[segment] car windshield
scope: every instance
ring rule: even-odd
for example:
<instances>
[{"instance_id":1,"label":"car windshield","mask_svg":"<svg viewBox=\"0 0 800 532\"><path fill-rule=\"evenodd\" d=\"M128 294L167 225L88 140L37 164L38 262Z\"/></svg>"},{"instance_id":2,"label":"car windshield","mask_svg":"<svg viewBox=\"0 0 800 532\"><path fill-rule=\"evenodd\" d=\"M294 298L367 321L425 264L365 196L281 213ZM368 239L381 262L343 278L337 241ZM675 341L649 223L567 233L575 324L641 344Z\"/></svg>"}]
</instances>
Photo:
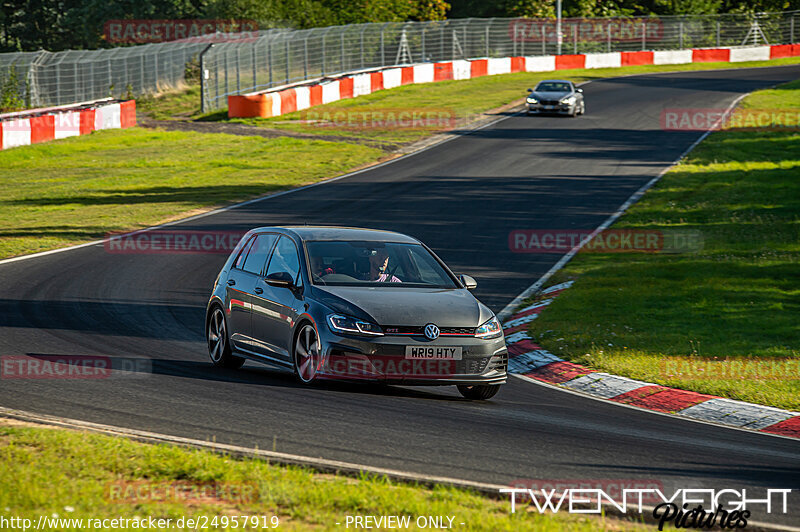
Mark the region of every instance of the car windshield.
<instances>
[{"instance_id":1,"label":"car windshield","mask_svg":"<svg viewBox=\"0 0 800 532\"><path fill-rule=\"evenodd\" d=\"M537 86L536 91L539 92L568 92L572 90L569 83L565 82L542 82Z\"/></svg>"},{"instance_id":2,"label":"car windshield","mask_svg":"<svg viewBox=\"0 0 800 532\"><path fill-rule=\"evenodd\" d=\"M308 241L306 245L311 271L312 282L319 285L340 286L372 286L376 285L397 287L456 288L455 282L434 257L422 245L403 243L359 241Z\"/></svg>"}]
</instances>

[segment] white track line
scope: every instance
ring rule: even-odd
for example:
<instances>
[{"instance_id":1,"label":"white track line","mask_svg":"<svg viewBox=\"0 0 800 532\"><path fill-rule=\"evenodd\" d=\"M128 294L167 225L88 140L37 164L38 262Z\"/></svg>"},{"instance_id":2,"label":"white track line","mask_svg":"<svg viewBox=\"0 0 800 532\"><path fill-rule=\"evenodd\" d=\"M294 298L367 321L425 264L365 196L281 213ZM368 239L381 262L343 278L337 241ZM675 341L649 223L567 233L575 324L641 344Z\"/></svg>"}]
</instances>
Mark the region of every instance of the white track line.
<instances>
[{"instance_id":1,"label":"white track line","mask_svg":"<svg viewBox=\"0 0 800 532\"><path fill-rule=\"evenodd\" d=\"M642 197L646 191L656 183L670 170L676 165L713 131L731 111L748 93L741 95L732 102L720 118L707 130L700 135L682 154L659 173L630 196L617 211L611 215L589 235L583 239L567 253L541 277L516 297L497 314L498 320L502 322L508 319L519 305L542 287L547 280L567 264L587 242L591 241L598 233L606 229L625 213L628 208Z\"/></svg>"}]
</instances>

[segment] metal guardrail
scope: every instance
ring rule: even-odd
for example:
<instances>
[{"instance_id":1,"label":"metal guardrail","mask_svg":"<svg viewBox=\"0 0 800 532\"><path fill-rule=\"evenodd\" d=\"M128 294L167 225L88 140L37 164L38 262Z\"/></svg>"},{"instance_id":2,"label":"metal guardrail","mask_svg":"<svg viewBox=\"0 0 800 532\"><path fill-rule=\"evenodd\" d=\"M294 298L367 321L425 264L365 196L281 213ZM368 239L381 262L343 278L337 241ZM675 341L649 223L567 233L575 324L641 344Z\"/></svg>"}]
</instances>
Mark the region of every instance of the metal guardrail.
<instances>
[{"instance_id":1,"label":"metal guardrail","mask_svg":"<svg viewBox=\"0 0 800 532\"><path fill-rule=\"evenodd\" d=\"M271 29L259 32L251 38L214 43L191 41L178 41L91 51L0 53L0 87L14 72L20 97L28 106L57 105L112 96L136 96L178 86L192 76L201 78L203 111L226 108L228 95L245 93L358 70L412 63L486 57L525 56L577 53L673 49L794 43L800 30L796 25L800 11L778 13L622 18L564 19L559 40L554 19L458 19L442 21L362 24L300 30Z\"/></svg>"}]
</instances>

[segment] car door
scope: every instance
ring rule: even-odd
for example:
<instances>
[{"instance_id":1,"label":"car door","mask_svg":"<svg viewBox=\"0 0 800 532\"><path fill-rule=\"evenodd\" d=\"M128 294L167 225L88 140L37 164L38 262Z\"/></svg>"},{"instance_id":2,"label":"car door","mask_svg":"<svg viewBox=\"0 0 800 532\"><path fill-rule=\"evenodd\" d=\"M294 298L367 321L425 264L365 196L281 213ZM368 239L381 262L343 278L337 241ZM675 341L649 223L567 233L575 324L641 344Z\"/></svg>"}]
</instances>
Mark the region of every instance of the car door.
<instances>
[{"instance_id":1,"label":"car door","mask_svg":"<svg viewBox=\"0 0 800 532\"><path fill-rule=\"evenodd\" d=\"M265 276L283 272L288 273L293 282L293 288L271 286L262 277L256 283L256 294L253 305L252 321L254 344L259 352L287 361L291 361L291 336L293 326L300 312L302 297L302 277L300 273L300 261L297 247L292 239L282 235L276 244L269 260Z\"/></svg>"},{"instance_id":2,"label":"car door","mask_svg":"<svg viewBox=\"0 0 800 532\"><path fill-rule=\"evenodd\" d=\"M263 274L267 258L279 235L268 233L263 233L252 236L251 241L247 243L232 267L229 275L227 288L229 305L229 314L228 318L231 340L237 349L253 350L252 331L252 307L257 281Z\"/></svg>"}]
</instances>

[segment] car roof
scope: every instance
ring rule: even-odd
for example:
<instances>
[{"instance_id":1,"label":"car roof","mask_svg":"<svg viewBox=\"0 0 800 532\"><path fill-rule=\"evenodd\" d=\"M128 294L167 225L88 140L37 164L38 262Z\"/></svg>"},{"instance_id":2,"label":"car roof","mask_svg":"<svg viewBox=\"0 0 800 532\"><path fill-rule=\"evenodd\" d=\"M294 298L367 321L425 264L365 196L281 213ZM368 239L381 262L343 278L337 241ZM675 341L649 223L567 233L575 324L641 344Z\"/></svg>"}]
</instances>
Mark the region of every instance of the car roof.
<instances>
[{"instance_id":1,"label":"car roof","mask_svg":"<svg viewBox=\"0 0 800 532\"><path fill-rule=\"evenodd\" d=\"M353 227L329 226L304 226L259 227L252 232L269 231L278 231L291 234L303 241L366 241L408 243L420 243L417 239L397 232Z\"/></svg>"},{"instance_id":2,"label":"car roof","mask_svg":"<svg viewBox=\"0 0 800 532\"><path fill-rule=\"evenodd\" d=\"M548 80L542 80L536 85L543 83L548 83L552 82L561 83L567 83L572 84L572 82L568 80L556 79L552 79Z\"/></svg>"}]
</instances>

